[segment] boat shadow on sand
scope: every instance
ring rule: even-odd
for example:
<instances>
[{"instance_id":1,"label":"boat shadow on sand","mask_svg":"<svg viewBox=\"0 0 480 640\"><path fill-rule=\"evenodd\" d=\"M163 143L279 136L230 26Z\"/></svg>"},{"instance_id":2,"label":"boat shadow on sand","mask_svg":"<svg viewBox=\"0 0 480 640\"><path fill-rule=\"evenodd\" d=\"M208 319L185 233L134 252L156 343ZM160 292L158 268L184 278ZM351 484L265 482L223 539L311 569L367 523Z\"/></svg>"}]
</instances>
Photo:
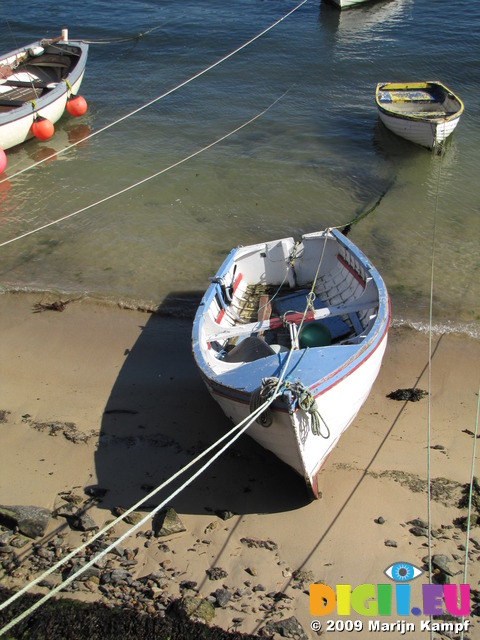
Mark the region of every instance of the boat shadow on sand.
<instances>
[{"instance_id":1,"label":"boat shadow on sand","mask_svg":"<svg viewBox=\"0 0 480 640\"><path fill-rule=\"evenodd\" d=\"M126 358L112 389L104 411L95 462L98 487L108 490L101 503L102 508L130 507L185 466L233 427L209 394L195 365L191 349L191 334L193 315L202 295L198 293L169 295L155 313L145 315L146 321L135 344L126 351ZM227 510L240 514L292 511L310 501L303 479L244 434L188 486L167 503L182 513L205 514L220 510ZM142 505L142 510L153 508L165 500L203 465L218 449L214 451Z\"/></svg>"}]
</instances>

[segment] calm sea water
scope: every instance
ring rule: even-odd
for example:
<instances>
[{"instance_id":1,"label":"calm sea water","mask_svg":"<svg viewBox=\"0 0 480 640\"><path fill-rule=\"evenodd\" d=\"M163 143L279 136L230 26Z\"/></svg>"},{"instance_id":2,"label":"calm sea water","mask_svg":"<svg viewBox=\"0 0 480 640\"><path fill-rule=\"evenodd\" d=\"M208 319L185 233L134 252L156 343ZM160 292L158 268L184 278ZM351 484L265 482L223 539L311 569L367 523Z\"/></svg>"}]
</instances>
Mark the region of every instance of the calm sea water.
<instances>
[{"instance_id":1,"label":"calm sea water","mask_svg":"<svg viewBox=\"0 0 480 640\"><path fill-rule=\"evenodd\" d=\"M262 116L227 139L140 186L43 231L0 248L0 290L52 291L65 298L79 295L155 308L180 295L201 293L228 251L235 246L345 224L380 201L375 210L351 230L350 236L383 274L391 295L394 319L424 327L428 317L433 264L433 324L479 336L480 298L479 210L480 118L480 2L457 0L453 14L451 0L384 0L342 13L320 0L310 1L255 42L182 88L73 149L17 177L0 184L0 242L77 211L169 167L224 136L272 105ZM297 5L291 0L172 0L62 3L3 0L0 6L0 42L3 52L43 37L55 37L66 26L72 39L92 40L82 92L90 108L81 119L65 117L57 124L55 137L47 142L32 141L8 153L7 177L133 111L196 74L245 43ZM377 81L440 79L465 101L465 113L441 157L392 136L379 124L374 98Z\"/></svg>"}]
</instances>

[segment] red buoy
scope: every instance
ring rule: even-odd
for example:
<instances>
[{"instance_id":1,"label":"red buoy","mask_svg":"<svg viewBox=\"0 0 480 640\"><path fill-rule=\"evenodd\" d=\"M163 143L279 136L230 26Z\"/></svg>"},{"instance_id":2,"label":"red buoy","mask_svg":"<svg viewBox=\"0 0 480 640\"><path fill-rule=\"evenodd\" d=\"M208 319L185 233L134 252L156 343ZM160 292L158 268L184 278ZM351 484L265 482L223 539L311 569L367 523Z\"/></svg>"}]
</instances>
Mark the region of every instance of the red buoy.
<instances>
[{"instance_id":1,"label":"red buoy","mask_svg":"<svg viewBox=\"0 0 480 640\"><path fill-rule=\"evenodd\" d=\"M7 158L5 153L2 148L1 150L0 148L0 175L5 170L7 163Z\"/></svg>"},{"instance_id":2,"label":"red buoy","mask_svg":"<svg viewBox=\"0 0 480 640\"><path fill-rule=\"evenodd\" d=\"M31 126L31 131L34 136L41 140L46 140L52 137L54 133L54 126L51 121L45 118L38 116L34 121Z\"/></svg>"},{"instance_id":3,"label":"red buoy","mask_svg":"<svg viewBox=\"0 0 480 640\"><path fill-rule=\"evenodd\" d=\"M75 117L81 116L85 114L87 110L87 103L85 99L81 96L72 96L67 100L66 107L69 114Z\"/></svg>"}]
</instances>

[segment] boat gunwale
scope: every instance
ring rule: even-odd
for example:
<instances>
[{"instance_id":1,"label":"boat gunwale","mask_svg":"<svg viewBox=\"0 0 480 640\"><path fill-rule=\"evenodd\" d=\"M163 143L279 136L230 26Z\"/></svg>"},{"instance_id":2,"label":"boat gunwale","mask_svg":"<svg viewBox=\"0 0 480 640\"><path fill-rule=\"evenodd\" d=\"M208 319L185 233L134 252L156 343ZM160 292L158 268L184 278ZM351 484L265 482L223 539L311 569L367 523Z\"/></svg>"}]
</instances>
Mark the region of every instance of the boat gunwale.
<instances>
[{"instance_id":1,"label":"boat gunwale","mask_svg":"<svg viewBox=\"0 0 480 640\"><path fill-rule=\"evenodd\" d=\"M377 83L375 96L378 109L386 116L402 120L408 120L412 122L427 123L440 123L452 121L459 119L464 110L464 103L458 96L445 85L439 81L421 81L417 82L385 82ZM397 110L389 109L381 103L379 96L379 91L427 89L430 87L436 87L440 88L443 94L451 96L458 104L459 108L452 114L441 116L431 117L417 113L401 113ZM406 99L405 103L410 102Z\"/></svg>"},{"instance_id":2,"label":"boat gunwale","mask_svg":"<svg viewBox=\"0 0 480 640\"><path fill-rule=\"evenodd\" d=\"M374 279L378 292L377 317L365 339L357 345L358 348L333 371L309 384L308 388L313 394L316 399L341 382L359 368L376 350L383 342L387 336L391 317L391 306L385 283L376 269L362 251L342 234L334 230L330 231L336 242L361 259L362 265L368 269L370 276ZM205 382L213 392L243 404L248 404L252 391L243 391L238 388L221 382L221 378L230 372L217 373L208 365L203 353L203 348L200 342L200 334L203 322L203 318L216 293L213 282L207 289L197 310L193 325L193 339L192 350L198 367ZM234 256L241 247L231 250L217 272L216 277L220 278L225 275L234 260ZM262 358L261 362L274 358L278 358L278 353ZM258 243L245 248L264 247L264 243ZM314 349L330 349L340 345L331 345L327 347L318 347ZM306 237L310 237L315 234L303 234L302 241ZM278 403L273 402L273 406L278 410ZM299 351L303 355L308 349ZM289 411L281 406L280 410ZM213 373L208 376L208 369Z\"/></svg>"},{"instance_id":3,"label":"boat gunwale","mask_svg":"<svg viewBox=\"0 0 480 640\"><path fill-rule=\"evenodd\" d=\"M89 46L84 42L80 40L57 41L53 42L49 40L43 39L27 45L8 53L1 58L0 64L4 61L25 52L34 47L51 45L72 47L79 49L78 59L72 69L68 71L64 79L60 80L54 87L35 99L35 105L30 101L25 101L22 106L14 107L9 111L4 111L0 113L0 128L4 125L9 125L25 118L36 114L63 97L67 93L71 91L71 87L81 79L85 71Z\"/></svg>"}]
</instances>

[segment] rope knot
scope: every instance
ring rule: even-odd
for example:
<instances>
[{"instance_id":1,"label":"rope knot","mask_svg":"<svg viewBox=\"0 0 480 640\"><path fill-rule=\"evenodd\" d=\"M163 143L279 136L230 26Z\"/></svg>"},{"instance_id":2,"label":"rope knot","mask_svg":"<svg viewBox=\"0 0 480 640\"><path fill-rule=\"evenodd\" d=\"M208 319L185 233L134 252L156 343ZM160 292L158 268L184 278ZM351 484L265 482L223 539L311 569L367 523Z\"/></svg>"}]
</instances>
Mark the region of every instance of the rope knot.
<instances>
[{"instance_id":1,"label":"rope knot","mask_svg":"<svg viewBox=\"0 0 480 640\"><path fill-rule=\"evenodd\" d=\"M304 388L298 398L298 405L302 410L306 412L310 412L316 408L316 402L314 397L310 390Z\"/></svg>"},{"instance_id":2,"label":"rope knot","mask_svg":"<svg viewBox=\"0 0 480 640\"><path fill-rule=\"evenodd\" d=\"M308 293L307 298L306 305L307 309L315 310L314 309L314 302L316 298L316 295L314 291L312 290Z\"/></svg>"},{"instance_id":3,"label":"rope knot","mask_svg":"<svg viewBox=\"0 0 480 640\"><path fill-rule=\"evenodd\" d=\"M252 413L268 400L274 393L279 381L277 377L263 378L261 386L252 393L250 401L250 412ZM270 427L273 422L272 415L269 406L256 418L256 422L265 427Z\"/></svg>"},{"instance_id":4,"label":"rope knot","mask_svg":"<svg viewBox=\"0 0 480 640\"><path fill-rule=\"evenodd\" d=\"M311 430L313 435L317 436L321 436L327 440L330 436L330 430L321 416L313 393L308 389L304 387L302 383L298 382L288 385L288 387L297 401L298 408L308 414L311 419ZM325 435L322 431L322 423L326 430Z\"/></svg>"}]
</instances>

